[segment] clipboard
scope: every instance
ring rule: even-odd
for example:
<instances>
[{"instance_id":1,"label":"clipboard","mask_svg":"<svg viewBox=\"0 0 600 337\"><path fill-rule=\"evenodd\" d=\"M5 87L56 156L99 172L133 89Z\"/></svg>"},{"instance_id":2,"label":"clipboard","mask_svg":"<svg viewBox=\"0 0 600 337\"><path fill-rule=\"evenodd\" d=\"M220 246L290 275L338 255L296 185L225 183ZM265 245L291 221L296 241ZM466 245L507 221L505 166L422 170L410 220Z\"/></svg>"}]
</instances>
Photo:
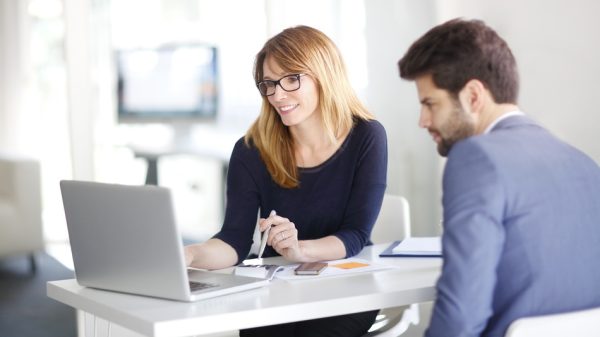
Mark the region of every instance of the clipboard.
<instances>
[{"instance_id":1,"label":"clipboard","mask_svg":"<svg viewBox=\"0 0 600 337\"><path fill-rule=\"evenodd\" d=\"M404 253L395 252L394 250L403 240L398 240L389 245L383 252L379 254L379 257L411 257L428 258L435 257L437 258L442 257L441 251L439 252L421 253L423 252L417 253L418 252L412 253L408 252Z\"/></svg>"}]
</instances>

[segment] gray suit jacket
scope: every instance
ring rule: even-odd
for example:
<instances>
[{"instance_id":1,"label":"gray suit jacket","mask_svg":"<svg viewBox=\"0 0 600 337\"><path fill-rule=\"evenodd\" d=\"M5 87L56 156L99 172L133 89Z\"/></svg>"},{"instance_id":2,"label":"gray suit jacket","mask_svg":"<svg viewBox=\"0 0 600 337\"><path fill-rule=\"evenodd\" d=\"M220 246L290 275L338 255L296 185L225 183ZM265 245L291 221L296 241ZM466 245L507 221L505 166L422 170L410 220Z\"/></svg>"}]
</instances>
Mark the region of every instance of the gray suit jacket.
<instances>
[{"instance_id":1,"label":"gray suit jacket","mask_svg":"<svg viewBox=\"0 0 600 337\"><path fill-rule=\"evenodd\" d=\"M585 154L554 137L547 131L524 116L513 116L501 121L490 133L471 137L455 144L449 153L443 179L444 230L443 237L443 271L437 285L437 297L427 337L504 336L508 325L514 320L521 317L555 313L600 306L600 167Z\"/></svg>"}]
</instances>

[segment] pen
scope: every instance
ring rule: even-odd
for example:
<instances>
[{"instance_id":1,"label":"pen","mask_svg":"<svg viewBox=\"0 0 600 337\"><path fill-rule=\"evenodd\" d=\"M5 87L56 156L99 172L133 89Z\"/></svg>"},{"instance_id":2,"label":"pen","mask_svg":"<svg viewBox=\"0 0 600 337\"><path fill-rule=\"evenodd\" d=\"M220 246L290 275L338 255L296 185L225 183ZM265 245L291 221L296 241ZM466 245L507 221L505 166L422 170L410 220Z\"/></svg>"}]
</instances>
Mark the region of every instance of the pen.
<instances>
[{"instance_id":1,"label":"pen","mask_svg":"<svg viewBox=\"0 0 600 337\"><path fill-rule=\"evenodd\" d=\"M259 251L258 256L259 260L262 256L262 255L264 252L266 245L271 226L270 226L263 232L262 237ZM276 211L274 210L272 210L269 215L269 217L276 215Z\"/></svg>"}]
</instances>

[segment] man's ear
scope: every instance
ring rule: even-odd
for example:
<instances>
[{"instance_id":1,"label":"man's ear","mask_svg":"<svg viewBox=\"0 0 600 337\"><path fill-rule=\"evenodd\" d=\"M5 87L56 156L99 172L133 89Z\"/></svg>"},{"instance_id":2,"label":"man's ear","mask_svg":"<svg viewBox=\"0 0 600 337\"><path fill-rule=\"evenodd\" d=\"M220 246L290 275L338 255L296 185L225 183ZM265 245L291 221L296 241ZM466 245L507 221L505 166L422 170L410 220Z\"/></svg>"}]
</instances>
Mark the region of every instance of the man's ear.
<instances>
[{"instance_id":1,"label":"man's ear","mask_svg":"<svg viewBox=\"0 0 600 337\"><path fill-rule=\"evenodd\" d=\"M463 87L459 93L459 99L462 105L467 112L479 114L483 111L489 94L488 90L485 87L482 82L476 79L472 79L467 82Z\"/></svg>"}]
</instances>

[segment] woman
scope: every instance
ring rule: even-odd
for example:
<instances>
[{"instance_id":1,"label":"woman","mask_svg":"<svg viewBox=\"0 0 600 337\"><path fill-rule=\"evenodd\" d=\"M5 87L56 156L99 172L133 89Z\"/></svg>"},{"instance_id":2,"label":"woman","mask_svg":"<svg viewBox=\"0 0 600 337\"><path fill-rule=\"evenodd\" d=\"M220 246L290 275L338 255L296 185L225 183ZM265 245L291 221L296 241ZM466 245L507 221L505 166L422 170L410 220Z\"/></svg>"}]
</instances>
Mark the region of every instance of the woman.
<instances>
[{"instance_id":1,"label":"woman","mask_svg":"<svg viewBox=\"0 0 600 337\"><path fill-rule=\"evenodd\" d=\"M245 259L250 249L258 210L261 217L259 223L261 232L271 226L264 257L280 255L291 261L308 262L339 259L353 256L369 243L370 232L379 212L386 185L387 147L385 130L361 104L350 86L342 59L334 43L320 31L306 26L300 26L287 29L267 41L255 59L254 77L263 100L261 113L244 137L235 145L230 161L227 184L227 207L223 226L220 232L208 241L186 247L187 264L197 268L217 269L232 266ZM365 333L374 321L376 311L252 329L242 330L239 336L359 336Z\"/></svg>"}]
</instances>

